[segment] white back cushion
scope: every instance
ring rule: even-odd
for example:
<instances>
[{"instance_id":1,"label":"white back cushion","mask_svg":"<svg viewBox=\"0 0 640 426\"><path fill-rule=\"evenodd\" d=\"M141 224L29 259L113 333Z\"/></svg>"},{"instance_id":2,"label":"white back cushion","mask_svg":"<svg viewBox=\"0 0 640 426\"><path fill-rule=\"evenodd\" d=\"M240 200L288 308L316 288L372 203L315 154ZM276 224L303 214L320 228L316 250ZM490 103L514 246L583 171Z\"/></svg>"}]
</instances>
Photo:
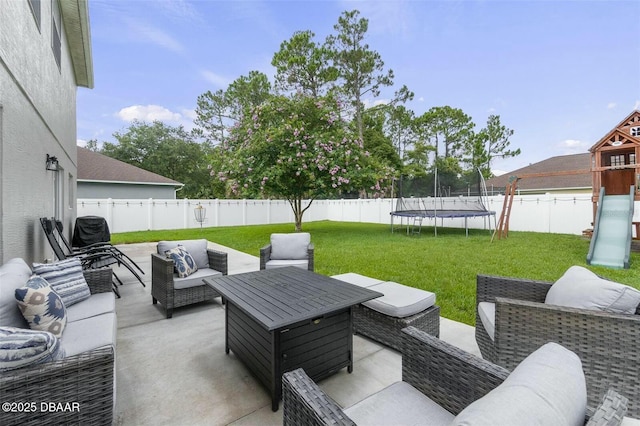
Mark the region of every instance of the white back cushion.
<instances>
[{"instance_id":1,"label":"white back cushion","mask_svg":"<svg viewBox=\"0 0 640 426\"><path fill-rule=\"evenodd\" d=\"M471 404L456 416L452 425L484 425L488 426L505 425L552 425L556 426L569 425L575 426L584 425L587 399L586 383L580 359L576 354L555 343L547 343L527 357L519 364L502 384L480 399Z\"/></svg>"},{"instance_id":2,"label":"white back cushion","mask_svg":"<svg viewBox=\"0 0 640 426\"><path fill-rule=\"evenodd\" d=\"M270 238L271 246L271 260L288 260L293 259L298 260L307 259L308 255L307 251L310 243L310 233L293 233L289 234L273 233Z\"/></svg>"},{"instance_id":3,"label":"white back cushion","mask_svg":"<svg viewBox=\"0 0 640 426\"><path fill-rule=\"evenodd\" d=\"M551 287L546 297L545 303L554 305L611 312L615 313L634 314L640 302L640 291L628 286L610 281L599 277L588 269L578 266L571 266Z\"/></svg>"}]
</instances>

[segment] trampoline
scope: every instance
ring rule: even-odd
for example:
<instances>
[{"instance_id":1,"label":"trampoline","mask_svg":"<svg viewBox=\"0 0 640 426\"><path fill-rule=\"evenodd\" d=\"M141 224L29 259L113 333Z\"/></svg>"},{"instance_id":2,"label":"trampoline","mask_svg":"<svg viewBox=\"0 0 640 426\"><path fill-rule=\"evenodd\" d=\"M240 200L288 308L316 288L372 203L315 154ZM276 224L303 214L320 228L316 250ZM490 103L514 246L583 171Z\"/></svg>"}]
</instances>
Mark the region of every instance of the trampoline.
<instances>
[{"instance_id":1,"label":"trampoline","mask_svg":"<svg viewBox=\"0 0 640 426\"><path fill-rule=\"evenodd\" d=\"M468 218L484 217L484 228L491 230L491 216L496 224L496 212L488 209L488 197L482 174L477 170L477 175L471 180L461 180L458 176L458 181L449 182L447 187L443 188L438 180L436 171L433 179L434 185L432 191L427 191L426 194L436 194L423 197L402 197L403 184L401 179L399 194L393 210L390 214L391 218L391 231L394 232L394 218L399 218L401 229L406 219L407 234L420 234L424 219L434 220L434 234L437 235L437 219L441 219L441 227L445 219L455 219L460 218L464 219L465 234L468 238Z\"/></svg>"}]
</instances>

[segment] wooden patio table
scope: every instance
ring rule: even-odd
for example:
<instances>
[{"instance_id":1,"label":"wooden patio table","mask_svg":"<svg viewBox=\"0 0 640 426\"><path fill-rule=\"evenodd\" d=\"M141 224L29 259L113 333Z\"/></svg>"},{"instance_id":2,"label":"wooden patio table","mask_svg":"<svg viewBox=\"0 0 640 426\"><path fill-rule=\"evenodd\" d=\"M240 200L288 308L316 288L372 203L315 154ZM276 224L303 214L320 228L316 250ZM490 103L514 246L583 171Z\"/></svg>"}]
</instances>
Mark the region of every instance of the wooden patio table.
<instances>
[{"instance_id":1,"label":"wooden patio table","mask_svg":"<svg viewBox=\"0 0 640 426\"><path fill-rule=\"evenodd\" d=\"M314 381L318 381L346 367L351 374L353 368L352 319L351 306L382 296L381 293L347 283L310 271L294 267L287 267L204 279L205 283L221 294L226 304L225 345L226 354L231 350L248 367L270 392L273 411L277 411L282 393L282 373L302 367Z\"/></svg>"}]
</instances>

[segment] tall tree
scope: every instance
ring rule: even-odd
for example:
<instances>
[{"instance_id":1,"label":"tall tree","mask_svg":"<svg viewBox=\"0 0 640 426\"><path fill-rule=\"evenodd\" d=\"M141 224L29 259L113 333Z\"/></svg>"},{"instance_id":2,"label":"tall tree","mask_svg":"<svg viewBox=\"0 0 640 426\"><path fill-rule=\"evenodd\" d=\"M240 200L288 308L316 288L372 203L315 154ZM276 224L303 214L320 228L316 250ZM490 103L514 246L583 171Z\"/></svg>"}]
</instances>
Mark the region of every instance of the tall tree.
<instances>
[{"instance_id":1,"label":"tall tree","mask_svg":"<svg viewBox=\"0 0 640 426\"><path fill-rule=\"evenodd\" d=\"M449 106L442 107L433 107L419 118L419 125L423 128L422 132L427 135L432 139L432 145L435 147L436 157L441 156L440 145L444 147L444 158L453 157L460 158L462 151L468 143L473 134L474 124L470 116L466 115L461 109L453 108Z\"/></svg>"},{"instance_id":2,"label":"tall tree","mask_svg":"<svg viewBox=\"0 0 640 426\"><path fill-rule=\"evenodd\" d=\"M376 161L379 165L389 167L396 171L402 170L402 161L393 145L391 138L385 134L384 129L385 116L383 109L374 114L368 114L364 116L364 135L363 144L365 149L371 154L371 158Z\"/></svg>"},{"instance_id":3,"label":"tall tree","mask_svg":"<svg viewBox=\"0 0 640 426\"><path fill-rule=\"evenodd\" d=\"M196 115L194 123L197 127L194 129L196 134L209 142L213 145L224 142L228 134L227 129L235 120L230 109L230 103L228 98L226 92L220 89L213 93L208 91L198 96L197 100Z\"/></svg>"},{"instance_id":4,"label":"tall tree","mask_svg":"<svg viewBox=\"0 0 640 426\"><path fill-rule=\"evenodd\" d=\"M101 152L108 156L180 182L185 185L180 194L184 197L195 198L213 196L208 167L208 158L211 148L208 144L195 142L192 137L182 126L176 127L169 126L159 121L155 121L151 124L135 121L123 132L117 132L113 134L118 143L105 142Z\"/></svg>"},{"instance_id":5,"label":"tall tree","mask_svg":"<svg viewBox=\"0 0 640 426\"><path fill-rule=\"evenodd\" d=\"M276 75L275 79L277 88L284 91L298 91L313 97L318 97L325 94L337 78L337 69L331 65L329 49L325 46L319 45L313 40L315 34L309 30L295 32L290 39L281 43L279 51L274 54L271 64L276 68Z\"/></svg>"},{"instance_id":6,"label":"tall tree","mask_svg":"<svg viewBox=\"0 0 640 426\"><path fill-rule=\"evenodd\" d=\"M226 95L232 117L238 121L245 110L259 105L266 101L271 95L271 84L267 76L263 73L256 71L250 71L249 76L242 76L233 81L226 90Z\"/></svg>"},{"instance_id":7,"label":"tall tree","mask_svg":"<svg viewBox=\"0 0 640 426\"><path fill-rule=\"evenodd\" d=\"M334 64L342 81L341 87L354 109L354 115L359 138L363 138L363 114L364 108L363 99L369 93L374 97L379 96L381 86L392 86L394 75L391 69L384 71L384 64L379 53L370 49L365 40L365 36L368 30L368 19L360 18L358 10L343 12L334 28L338 34L327 37L327 44L330 48Z\"/></svg>"},{"instance_id":8,"label":"tall tree","mask_svg":"<svg viewBox=\"0 0 640 426\"><path fill-rule=\"evenodd\" d=\"M521 154L520 148L513 150L509 150L510 143L509 139L514 133L514 131L501 124L500 115L489 115L486 127L480 131L481 136L484 142L484 158L485 162L481 168L486 178L491 177L491 163L494 158L505 158L514 157Z\"/></svg>"},{"instance_id":9,"label":"tall tree","mask_svg":"<svg viewBox=\"0 0 640 426\"><path fill-rule=\"evenodd\" d=\"M331 97L314 98L297 93L294 97L274 96L268 101L253 108L233 130L227 146L222 146L221 164L211 173L227 184L229 190L235 195L253 198L268 197L281 197L288 200L294 212L296 231L301 230L303 214L315 199L334 196L342 192L369 187L373 190L382 190L374 170L368 166L368 155L364 153L361 141L349 130L349 126L340 118L338 103ZM310 200L309 204L303 206L303 200Z\"/></svg>"}]
</instances>

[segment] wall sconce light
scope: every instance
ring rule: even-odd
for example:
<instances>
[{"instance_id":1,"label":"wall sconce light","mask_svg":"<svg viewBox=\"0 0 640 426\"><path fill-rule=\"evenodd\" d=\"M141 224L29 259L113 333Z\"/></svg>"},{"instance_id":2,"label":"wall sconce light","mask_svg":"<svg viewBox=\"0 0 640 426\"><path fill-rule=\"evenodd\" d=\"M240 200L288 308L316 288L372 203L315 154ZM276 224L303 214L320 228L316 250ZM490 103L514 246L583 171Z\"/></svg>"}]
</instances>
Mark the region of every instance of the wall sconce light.
<instances>
[{"instance_id":1,"label":"wall sconce light","mask_svg":"<svg viewBox=\"0 0 640 426\"><path fill-rule=\"evenodd\" d=\"M47 153L46 164L46 170L51 171L58 171L59 169L59 164L57 158L58 157L48 155Z\"/></svg>"}]
</instances>

